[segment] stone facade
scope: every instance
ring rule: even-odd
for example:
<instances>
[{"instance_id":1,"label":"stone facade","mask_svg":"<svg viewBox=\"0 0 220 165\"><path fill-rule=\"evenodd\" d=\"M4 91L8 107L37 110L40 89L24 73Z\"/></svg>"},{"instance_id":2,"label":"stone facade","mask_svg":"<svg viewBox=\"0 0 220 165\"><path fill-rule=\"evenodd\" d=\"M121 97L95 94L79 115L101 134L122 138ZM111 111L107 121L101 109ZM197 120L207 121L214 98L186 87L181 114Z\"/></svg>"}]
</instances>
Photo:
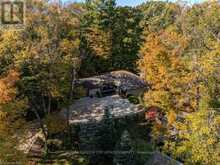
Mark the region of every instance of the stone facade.
<instances>
[{"instance_id":1,"label":"stone facade","mask_svg":"<svg viewBox=\"0 0 220 165\"><path fill-rule=\"evenodd\" d=\"M137 114L121 117L123 118L114 118L104 119L101 121L97 121L85 123L79 123L76 125L73 126L75 127L79 127L79 131L78 134L80 141L80 148L83 152L83 150L92 151L97 150L97 146L98 146L96 143L98 140L103 138L103 140L105 139L103 135L105 132L106 131L108 135L109 136L116 137L117 141L119 139L123 131L128 127L133 124L137 124L140 122L144 121L144 113L139 113L141 114Z\"/></svg>"},{"instance_id":2,"label":"stone facade","mask_svg":"<svg viewBox=\"0 0 220 165\"><path fill-rule=\"evenodd\" d=\"M102 160L106 160L113 161L114 153L117 149L117 144L120 140L123 135L123 132L133 126L138 124L140 122L144 121L144 112L130 115L126 115L122 117L118 118L106 113L101 121L94 121L83 123L76 123L78 124L73 126L79 128L78 135L77 135L79 139L79 148L81 152L87 154L87 155L91 161L95 164L98 162L100 163Z\"/></svg>"}]
</instances>

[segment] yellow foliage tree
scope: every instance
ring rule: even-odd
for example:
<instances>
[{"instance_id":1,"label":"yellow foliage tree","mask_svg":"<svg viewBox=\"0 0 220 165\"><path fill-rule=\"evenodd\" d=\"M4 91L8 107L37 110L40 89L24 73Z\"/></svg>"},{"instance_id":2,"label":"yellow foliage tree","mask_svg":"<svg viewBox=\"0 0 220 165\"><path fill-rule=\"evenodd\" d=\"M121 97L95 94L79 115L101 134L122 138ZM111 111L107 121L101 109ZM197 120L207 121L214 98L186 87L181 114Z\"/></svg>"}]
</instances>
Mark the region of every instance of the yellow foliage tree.
<instances>
[{"instance_id":1,"label":"yellow foliage tree","mask_svg":"<svg viewBox=\"0 0 220 165\"><path fill-rule=\"evenodd\" d=\"M16 89L14 87L15 82L19 79L19 73L14 70L10 70L7 75L7 76L0 79L0 104L2 104L6 103L10 101L14 98L16 93Z\"/></svg>"},{"instance_id":2,"label":"yellow foliage tree","mask_svg":"<svg viewBox=\"0 0 220 165\"><path fill-rule=\"evenodd\" d=\"M4 149L0 151L0 162L4 164L12 163L17 162L22 164L25 160L24 156L21 152L17 151L16 145L17 143L16 133L18 133L18 130L21 131L21 126L23 125L23 121L19 117L22 113L22 111L18 111L24 108L25 108L25 104L24 100L20 100L16 99L16 91L15 84L19 79L19 73L15 70L9 70L6 76L0 78L0 148Z\"/></svg>"},{"instance_id":3,"label":"yellow foliage tree","mask_svg":"<svg viewBox=\"0 0 220 165\"><path fill-rule=\"evenodd\" d=\"M220 144L218 132L219 122L219 117L215 111L206 110L202 110L193 113L186 117L186 123L188 124L183 124L179 122L175 122L178 133L175 137L180 140L176 141L169 141L165 143L164 150L167 151L171 151L172 155L175 157L185 161L185 164L191 164L212 165L216 165L220 163Z\"/></svg>"},{"instance_id":4,"label":"yellow foliage tree","mask_svg":"<svg viewBox=\"0 0 220 165\"><path fill-rule=\"evenodd\" d=\"M192 78L188 72L187 67L184 61L182 56L187 46L187 39L179 34L168 30L160 33L155 33L148 35L142 48L140 52L141 58L138 63L141 72L144 79L149 83L151 87L150 91L146 92L144 98L147 106L156 106L160 107L167 112L171 110L175 112L177 111L184 110L188 100L186 100L185 93L188 86L188 82L190 82ZM193 109L192 103L188 105L188 109Z\"/></svg>"}]
</instances>

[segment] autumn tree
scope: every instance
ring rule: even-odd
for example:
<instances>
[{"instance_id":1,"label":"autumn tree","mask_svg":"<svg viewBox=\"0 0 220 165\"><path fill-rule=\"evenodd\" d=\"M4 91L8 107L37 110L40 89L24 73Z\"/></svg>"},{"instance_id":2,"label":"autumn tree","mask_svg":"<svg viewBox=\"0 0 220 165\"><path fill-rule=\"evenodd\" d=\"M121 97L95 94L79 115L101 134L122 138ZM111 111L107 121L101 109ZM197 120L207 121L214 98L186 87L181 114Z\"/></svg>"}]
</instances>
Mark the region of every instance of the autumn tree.
<instances>
[{"instance_id":1,"label":"autumn tree","mask_svg":"<svg viewBox=\"0 0 220 165\"><path fill-rule=\"evenodd\" d=\"M138 6L138 9L141 10L141 13L143 16L140 23L141 26L144 30L144 34L147 35L153 32L157 32L161 30L163 30L169 27L169 26L173 26L176 22L178 15L180 15L181 11L181 6L177 3L167 2L159 1L157 2L153 1L149 1L147 2L142 4Z\"/></svg>"},{"instance_id":2,"label":"autumn tree","mask_svg":"<svg viewBox=\"0 0 220 165\"><path fill-rule=\"evenodd\" d=\"M173 23L156 33L148 28L145 31L145 41L140 52L141 58L138 64L144 79L150 83L151 89L145 95L145 99L146 105L157 106L163 109L167 114L168 123L167 128L168 132L163 135L167 139L164 151L170 153L189 164L214 164L218 161L219 147L218 133L217 129L218 125L217 121L218 115L212 109L219 109L219 66L219 53L218 27L218 23L212 26L210 21L219 19L217 14L219 11L219 3L215 1L187 7L182 9L173 21ZM192 113L187 116L180 113L182 111ZM211 8L213 12L209 12ZM212 162L209 158L213 160Z\"/></svg>"},{"instance_id":3,"label":"autumn tree","mask_svg":"<svg viewBox=\"0 0 220 165\"><path fill-rule=\"evenodd\" d=\"M18 151L17 141L19 140L18 136L19 136L23 133L23 129L22 128L25 122L22 117L23 117L24 113L24 109L26 109L26 102L22 97L18 97L17 94L17 90L15 86L16 83L19 79L19 73L15 70L10 70L4 74L1 75L0 82L0 147L2 148L0 152L0 162L4 164L12 163L17 162L21 163L25 163L26 159L22 152Z\"/></svg>"},{"instance_id":4,"label":"autumn tree","mask_svg":"<svg viewBox=\"0 0 220 165\"><path fill-rule=\"evenodd\" d=\"M219 125L219 117L214 110L210 110L204 109L197 112L192 113L185 118L187 125L180 122L175 123L176 127L179 132L177 135L177 141L167 141L164 147L165 151L170 151L173 156L184 161L184 164L202 164L207 165L205 164L215 165L219 163L220 161L219 157L220 151L219 147L220 145L218 129Z\"/></svg>"},{"instance_id":5,"label":"autumn tree","mask_svg":"<svg viewBox=\"0 0 220 165\"><path fill-rule=\"evenodd\" d=\"M40 0L26 0L26 18L24 29L11 28L0 31L0 145L10 156L4 158L4 153L0 151L0 161L5 161L19 159L20 154L15 155L13 146L17 140L15 136L22 132L22 128L25 124L25 119L32 120L36 118L44 134L46 143L50 134L59 132L66 128L70 136L71 131L69 122L70 112L70 105L74 101L75 80L80 76L84 77L120 69L124 69L135 72L140 71L141 75L150 85L150 89L145 93L144 98L146 106L157 106L165 112L168 124L163 127L167 130L159 133L166 137L166 152L190 164L213 164L219 161L219 141L217 134L218 107L220 109L220 53L220 6L219 1L209 1L199 4L191 5L167 2L156 2L150 1L136 7L127 7L117 6L115 0L88 0L84 3L62 3ZM66 122L52 112L65 108L66 106ZM177 141L175 142L172 136L172 130L176 130ZM181 116L182 111L187 112L188 116ZM215 109L215 112L209 109Z\"/></svg>"},{"instance_id":6,"label":"autumn tree","mask_svg":"<svg viewBox=\"0 0 220 165\"><path fill-rule=\"evenodd\" d=\"M196 92L197 102L197 109L200 107L199 103L202 99L204 94L208 102L208 97L212 100L208 106L217 108L219 104L219 100L215 97L219 95L219 88L217 84L219 84L218 72L219 68L219 54L217 53L219 48L219 44L220 44L218 35L219 33L218 26L219 28L219 23L215 21L219 20L219 11L220 6L218 1L214 1L210 2L206 2L201 4L195 5L188 9L182 14L180 23L185 36L189 37L191 41L190 43L190 47L186 55L188 59L191 71L194 75L194 86L197 86ZM208 91L203 91L206 89ZM207 94L210 96L205 95Z\"/></svg>"},{"instance_id":7,"label":"autumn tree","mask_svg":"<svg viewBox=\"0 0 220 165\"><path fill-rule=\"evenodd\" d=\"M177 33L173 32L165 31L167 32L154 33L146 37L146 41L140 52L142 56L138 63L143 77L150 85L150 91L146 92L144 98L148 106L157 106L161 108L167 112L172 111L176 112L184 109L187 100L185 100L185 90L190 79L187 69L181 55L183 54L187 45L187 39ZM192 107L187 108L193 108L193 104Z\"/></svg>"},{"instance_id":8,"label":"autumn tree","mask_svg":"<svg viewBox=\"0 0 220 165\"><path fill-rule=\"evenodd\" d=\"M2 41L0 45L1 71L2 74L10 68L16 68L20 74L20 78L16 84L18 93L18 95L26 99L28 106L26 114L32 114L38 119L44 134L46 140L49 134L49 133L45 123L43 122L42 117L49 115L54 111L59 109L72 103L73 83L76 77L78 67L80 63L79 54L79 37L80 33L79 26L79 13L73 11L80 7L72 5L63 6L61 3L50 3L43 1L27 0L26 5L28 14L26 18L26 23L23 29L18 30L16 29L8 29L8 31L2 31L0 36Z\"/></svg>"}]
</instances>

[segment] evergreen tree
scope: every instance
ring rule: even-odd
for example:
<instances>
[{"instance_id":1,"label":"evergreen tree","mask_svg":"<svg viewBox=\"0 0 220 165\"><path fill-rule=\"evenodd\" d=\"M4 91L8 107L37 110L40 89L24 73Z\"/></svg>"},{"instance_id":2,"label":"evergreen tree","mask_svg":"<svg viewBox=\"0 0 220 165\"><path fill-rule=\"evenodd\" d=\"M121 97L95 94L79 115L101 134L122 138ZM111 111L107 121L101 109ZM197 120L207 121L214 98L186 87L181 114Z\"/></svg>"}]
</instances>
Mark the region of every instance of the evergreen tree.
<instances>
[{"instance_id":1,"label":"evergreen tree","mask_svg":"<svg viewBox=\"0 0 220 165\"><path fill-rule=\"evenodd\" d=\"M142 29L139 25L142 17L140 10L129 7L117 7L114 0L100 0L96 1L92 0L87 2L87 11L84 15L81 23L82 29L81 44L81 48L83 51L84 59L82 63L82 69L81 74L87 76L101 73L114 70L123 69L134 71L136 71L136 61L138 57L138 53L140 46L141 39Z\"/></svg>"},{"instance_id":2,"label":"evergreen tree","mask_svg":"<svg viewBox=\"0 0 220 165\"><path fill-rule=\"evenodd\" d=\"M115 165L135 165L134 149L133 147L132 140L128 131L126 130L122 133L120 141L116 145L114 158L113 163Z\"/></svg>"},{"instance_id":3,"label":"evergreen tree","mask_svg":"<svg viewBox=\"0 0 220 165\"><path fill-rule=\"evenodd\" d=\"M100 130L98 132L100 138L98 140L98 144L99 148L103 151L111 151L113 150L114 142L114 120L112 115L110 111L111 111L111 107L107 107L104 109L104 113L103 120L101 122Z\"/></svg>"}]
</instances>

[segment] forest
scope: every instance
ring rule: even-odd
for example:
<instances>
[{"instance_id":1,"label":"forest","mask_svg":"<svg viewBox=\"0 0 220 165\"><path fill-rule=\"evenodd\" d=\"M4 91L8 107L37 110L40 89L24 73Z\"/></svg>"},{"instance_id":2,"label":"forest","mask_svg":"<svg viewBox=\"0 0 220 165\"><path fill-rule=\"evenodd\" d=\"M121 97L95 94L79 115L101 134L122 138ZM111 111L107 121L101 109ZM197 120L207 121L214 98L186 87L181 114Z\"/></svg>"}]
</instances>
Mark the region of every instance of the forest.
<instances>
[{"instance_id":1,"label":"forest","mask_svg":"<svg viewBox=\"0 0 220 165\"><path fill-rule=\"evenodd\" d=\"M220 27L220 2L216 0L203 2L191 5L185 2L149 1L134 7L116 5L116 0L87 0L81 3L73 2L64 3L56 1L34 0L25 0L25 22L22 28L13 27L0 28L0 164L30 164L34 162L26 154L19 150L17 146L21 138L33 123L37 123L44 139L44 152L37 164L54 164L46 162L51 152L56 151L56 141L50 139L61 132L65 140L65 145L61 150L70 151L75 147L75 141L71 133L70 112L69 107L78 99L82 97L83 90L75 85L75 81L84 78L100 75L119 70L125 70L140 76L149 86L147 91L142 94L141 103L143 107L157 107L163 115L166 124L154 121L147 125L146 132L150 130L150 144L152 148L186 165L220 165ZM96 162L83 155L75 155L74 158L68 159L67 164L85 165L90 164L102 165L105 163ZM126 160L122 163L114 161L109 157L105 160L111 160L109 164L120 165L146 165L142 162L132 163ZM66 118L62 119L56 114L67 108ZM103 139L107 141L108 136L103 133Z\"/></svg>"}]
</instances>

